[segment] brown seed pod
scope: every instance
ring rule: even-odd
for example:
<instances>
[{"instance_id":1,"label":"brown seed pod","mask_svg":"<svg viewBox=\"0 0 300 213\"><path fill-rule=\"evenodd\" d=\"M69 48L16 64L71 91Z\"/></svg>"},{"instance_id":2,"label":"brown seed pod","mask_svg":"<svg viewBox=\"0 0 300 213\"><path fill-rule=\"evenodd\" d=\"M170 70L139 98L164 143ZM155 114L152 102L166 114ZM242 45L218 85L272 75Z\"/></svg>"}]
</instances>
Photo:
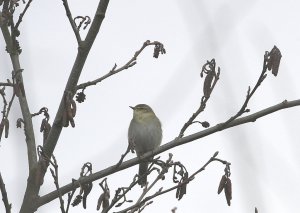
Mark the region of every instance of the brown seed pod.
<instances>
[{"instance_id":1,"label":"brown seed pod","mask_svg":"<svg viewBox=\"0 0 300 213\"><path fill-rule=\"evenodd\" d=\"M4 128L4 120L3 118L0 124L0 140L1 142L2 135Z\"/></svg>"},{"instance_id":2,"label":"brown seed pod","mask_svg":"<svg viewBox=\"0 0 300 213\"><path fill-rule=\"evenodd\" d=\"M72 127L74 128L75 127L75 123L73 118L72 116L69 120Z\"/></svg>"},{"instance_id":3,"label":"brown seed pod","mask_svg":"<svg viewBox=\"0 0 300 213\"><path fill-rule=\"evenodd\" d=\"M70 205L74 206L72 207L76 206L81 203L82 199L82 196L81 195L77 195L73 201L74 202Z\"/></svg>"},{"instance_id":4,"label":"brown seed pod","mask_svg":"<svg viewBox=\"0 0 300 213\"><path fill-rule=\"evenodd\" d=\"M91 192L93 185L92 183L87 183L89 184L85 184L82 186L83 192L83 198L82 200L83 204L83 208L86 209L86 202L88 194Z\"/></svg>"},{"instance_id":5,"label":"brown seed pod","mask_svg":"<svg viewBox=\"0 0 300 213\"><path fill-rule=\"evenodd\" d=\"M76 103L72 98L71 103L72 118L73 117L75 117L77 109L76 104Z\"/></svg>"},{"instance_id":6,"label":"brown seed pod","mask_svg":"<svg viewBox=\"0 0 300 213\"><path fill-rule=\"evenodd\" d=\"M205 97L208 98L210 96L211 90L211 85L214 78L214 74L213 72L209 72L206 76L205 81L204 79L203 92Z\"/></svg>"},{"instance_id":7,"label":"brown seed pod","mask_svg":"<svg viewBox=\"0 0 300 213\"><path fill-rule=\"evenodd\" d=\"M231 181L228 177L226 183L226 184L224 189L225 193L226 200L229 207L231 205L232 195L232 186Z\"/></svg>"},{"instance_id":8,"label":"brown seed pod","mask_svg":"<svg viewBox=\"0 0 300 213\"><path fill-rule=\"evenodd\" d=\"M223 190L225 186L227 177L224 175L223 175L220 181L218 188L218 194L220 194Z\"/></svg>"},{"instance_id":9,"label":"brown seed pod","mask_svg":"<svg viewBox=\"0 0 300 213\"><path fill-rule=\"evenodd\" d=\"M109 206L109 193L105 192L101 194L98 200L97 205L97 210L100 210L102 204L104 210L106 208Z\"/></svg>"},{"instance_id":10,"label":"brown seed pod","mask_svg":"<svg viewBox=\"0 0 300 213\"><path fill-rule=\"evenodd\" d=\"M8 138L9 130L9 120L7 118L3 120L5 120L4 126L5 128L5 138Z\"/></svg>"},{"instance_id":11,"label":"brown seed pod","mask_svg":"<svg viewBox=\"0 0 300 213\"><path fill-rule=\"evenodd\" d=\"M42 121L40 128L40 132L43 132L45 128L45 124L47 123L46 119L44 118Z\"/></svg>"},{"instance_id":12,"label":"brown seed pod","mask_svg":"<svg viewBox=\"0 0 300 213\"><path fill-rule=\"evenodd\" d=\"M45 143L51 129L51 125L47 122L46 122L43 132L43 142Z\"/></svg>"}]
</instances>

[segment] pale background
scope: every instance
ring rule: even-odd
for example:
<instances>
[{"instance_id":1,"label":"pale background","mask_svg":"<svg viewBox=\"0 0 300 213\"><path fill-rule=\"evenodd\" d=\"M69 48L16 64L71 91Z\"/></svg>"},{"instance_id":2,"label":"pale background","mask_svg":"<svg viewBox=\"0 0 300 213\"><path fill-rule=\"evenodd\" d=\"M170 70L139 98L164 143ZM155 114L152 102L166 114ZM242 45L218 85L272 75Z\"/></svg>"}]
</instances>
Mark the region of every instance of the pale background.
<instances>
[{"instance_id":1,"label":"pale background","mask_svg":"<svg viewBox=\"0 0 300 213\"><path fill-rule=\"evenodd\" d=\"M94 171L99 171L117 162L127 146L127 130L132 114L131 109L127 106L142 103L151 105L161 120L164 133L163 144L175 138L183 124L198 107L202 93L203 80L199 76L202 66L207 60L216 59L217 66L221 66L221 78L215 89L204 113L200 115L199 120L207 120L213 125L224 121L237 112L244 100L248 85L253 86L261 72L264 52L277 45L283 55L278 76L269 75L250 102L249 108L254 112L281 102L285 99L291 100L300 98L299 73L300 29L300 2L295 0L276 1L272 0L214 0L188 0L184 1L174 0L124 0L122 1L111 1L99 34L87 60L80 82L94 79L107 73L115 63L122 66L139 49L145 40L157 40L163 43L168 53L156 59L152 58L153 47L147 48L142 54L135 67L111 77L100 84L86 89L87 99L83 104L78 104L78 113L75 119L76 128L64 128L54 154L58 160L60 185L70 184L71 178L78 178L81 166L86 162L92 162ZM300 175L299 138L300 112L299 108L293 108L272 114L253 123L226 130L169 151L174 154L174 160L178 160L185 164L191 173L202 166L216 150L220 151L219 157L232 163L233 198L231 207L227 206L224 194L217 195L217 187L223 172L223 165L216 163L212 164L191 183L187 186L187 194L179 203L175 197L175 191L154 200L154 204L147 207L144 212L170 212L176 205L178 213L191 212L253 213L256 205L260 213L273 212L285 212L294 213L299 212L300 187L299 183ZM50 1L41 0L33 2L21 26L20 42L23 51L20 57L29 104L32 112L36 112L43 106L48 107L52 122L62 95L64 87L76 54L76 41L60 0ZM0 168L8 193L9 201L13 203L13 212L18 212L24 194L28 168L23 130L14 128L15 120L21 116L16 101L10 117L11 127L9 139L2 140L0 150ZM117 186L127 186L137 171L137 166L109 177L108 181L112 197ZM97 4L96 0L83 1L71 0L69 2L73 15L93 15ZM0 58L1 82L10 77L12 68L0 35L1 56ZM81 206L71 209L71 212L96 212L96 203L101 191L97 181L88 200L88 209L84 211ZM41 196L55 189L52 178L49 172L41 191ZM60 212L58 200L39 208L38 212ZM38 132L42 117L38 117L33 120L36 129L37 144L41 144L42 134ZM196 124L187 130L187 134L202 130L201 126ZM129 198L133 199L137 192L133 192ZM168 185L170 181L163 181L162 185ZM5 211L2 202L0 212ZM134 157L132 153L127 159ZM161 156L167 157L167 152Z\"/></svg>"}]
</instances>

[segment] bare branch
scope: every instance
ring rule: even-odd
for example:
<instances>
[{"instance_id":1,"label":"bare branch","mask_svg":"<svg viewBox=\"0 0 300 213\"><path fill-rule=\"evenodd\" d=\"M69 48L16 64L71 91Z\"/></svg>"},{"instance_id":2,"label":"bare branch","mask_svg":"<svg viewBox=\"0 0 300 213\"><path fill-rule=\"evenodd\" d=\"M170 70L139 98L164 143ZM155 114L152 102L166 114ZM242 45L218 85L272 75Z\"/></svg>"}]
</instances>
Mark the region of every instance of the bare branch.
<instances>
[{"instance_id":1,"label":"bare branch","mask_svg":"<svg viewBox=\"0 0 300 213\"><path fill-rule=\"evenodd\" d=\"M24 16L32 1L33 0L29 0L26 5L23 11L20 15L18 20L15 26L15 29L18 29L19 26L22 21L22 20Z\"/></svg>"},{"instance_id":2,"label":"bare branch","mask_svg":"<svg viewBox=\"0 0 300 213\"><path fill-rule=\"evenodd\" d=\"M0 82L0 86L8 86L13 87L13 84L9 82Z\"/></svg>"},{"instance_id":3,"label":"bare branch","mask_svg":"<svg viewBox=\"0 0 300 213\"><path fill-rule=\"evenodd\" d=\"M6 113L6 117L8 117L12 104L16 95L17 94L13 93L12 97L8 105Z\"/></svg>"},{"instance_id":4,"label":"bare branch","mask_svg":"<svg viewBox=\"0 0 300 213\"><path fill-rule=\"evenodd\" d=\"M279 50L275 45L274 47L270 53L266 51L265 56L264 54L263 68L261 73L252 91L249 85L246 97L246 98L242 106L238 112L233 116L227 120L224 124L225 125L231 122L243 114L250 111L250 109L246 109L251 98L254 94L258 88L265 79L267 76L266 72L269 70L274 69L274 64L276 64L275 70L276 74L275 76L277 75L278 71L278 67L280 62L281 56L281 54ZM274 51L276 52L275 55L280 55L280 57L276 56L278 57L274 59ZM269 60L272 59L272 61Z\"/></svg>"},{"instance_id":5,"label":"bare branch","mask_svg":"<svg viewBox=\"0 0 300 213\"><path fill-rule=\"evenodd\" d=\"M66 12L66 14L68 18L72 28L77 40L77 41L80 46L81 41L82 43L81 37L79 31L76 26L75 21L73 20L71 12L69 7L68 2L67 0L62 0L63 2L64 7Z\"/></svg>"},{"instance_id":6,"label":"bare branch","mask_svg":"<svg viewBox=\"0 0 300 213\"><path fill-rule=\"evenodd\" d=\"M66 213L64 206L64 201L62 197L62 192L61 194L58 180L58 165L56 159L54 155L50 158L47 156L45 154L43 150L42 146L38 146L38 151L39 157L46 161L46 162L51 164L54 169L50 168L51 173L54 180L54 183L56 188L60 203L60 208L62 213Z\"/></svg>"},{"instance_id":7,"label":"bare branch","mask_svg":"<svg viewBox=\"0 0 300 213\"><path fill-rule=\"evenodd\" d=\"M10 204L8 200L7 193L4 182L2 178L1 171L0 173L0 188L2 196L2 200L4 204L6 211L6 213L11 213L11 209L12 205Z\"/></svg>"},{"instance_id":8,"label":"bare branch","mask_svg":"<svg viewBox=\"0 0 300 213\"><path fill-rule=\"evenodd\" d=\"M37 162L37 157L35 140L33 127L31 117L31 115L28 104L24 88L22 72L19 59L19 54L17 49L15 49L14 40L10 34L10 33L7 26L2 24L1 29L7 48L7 49L11 50L9 52L11 60L13 67L13 77L18 83L18 87L19 85L23 93L18 96L18 97L24 123L25 137L27 146L29 167L29 171L32 171Z\"/></svg>"},{"instance_id":9,"label":"bare branch","mask_svg":"<svg viewBox=\"0 0 300 213\"><path fill-rule=\"evenodd\" d=\"M184 136L184 133L188 127L194 123L198 121L194 121L199 114L205 110L206 104L210 97L210 95L215 87L215 86L219 79L220 73L220 69L219 67L217 73L216 70L215 61L213 58L211 61L207 61L207 63L203 65L202 71L200 75L202 78L203 76L203 72L207 74L204 82L203 91L204 94L202 98L201 97L201 102L199 107L196 112L192 114L192 115L189 119L183 126L178 136L180 138ZM198 122L201 123L203 127L208 127L210 123L206 122Z\"/></svg>"},{"instance_id":10,"label":"bare branch","mask_svg":"<svg viewBox=\"0 0 300 213\"><path fill-rule=\"evenodd\" d=\"M133 57L124 65L119 68L118 69L116 63L111 70L108 73L101 77L92 81L89 81L85 83L80 84L76 86L76 90L83 89L84 89L89 86L95 85L99 83L105 79L113 75L129 68L135 65L137 62L136 63L137 58L147 46L153 45L156 46L163 46L160 42L156 41L150 42L148 39L147 41L143 43L142 47L137 51L135 53Z\"/></svg>"},{"instance_id":11,"label":"bare branch","mask_svg":"<svg viewBox=\"0 0 300 213\"><path fill-rule=\"evenodd\" d=\"M278 104L262 110L253 114L239 118L225 125L225 126L221 123L209 128L193 134L186 136L182 138L177 138L161 146L155 151L144 154L143 157L137 158L137 157L130 160L124 162L116 169L115 165L94 173L87 177L80 180L81 183L86 183L94 181L112 174L130 167L136 165L144 160L148 158L166 151L178 146L191 142L204 137L210 135L219 131L250 122L254 122L258 119L274 112L291 107L300 106L300 99L292 101L284 101ZM37 206L41 206L57 198L57 194L55 190L39 198L37 202ZM79 182L74 182L61 187L61 193L64 194L71 191L75 188L79 188ZM197 142L204 142L201 140Z\"/></svg>"},{"instance_id":12,"label":"bare branch","mask_svg":"<svg viewBox=\"0 0 300 213\"><path fill-rule=\"evenodd\" d=\"M130 212L132 213L139 209L142 206L146 204L146 203L154 198L169 192L173 190L177 189L187 184L194 179L196 175L205 170L208 165L214 161L218 161L224 164L228 164L228 162L216 158L218 152L216 152L202 167L195 172L189 177L183 181L174 186L169 188L165 190L162 190L162 188L158 191L152 195L147 197L142 200L140 199L133 205L127 208L115 213L125 213L131 210ZM153 186L156 182L156 181L160 179L159 177L159 175L153 183ZM147 193L145 192L141 195L143 196ZM147 191L147 192L151 189L145 191Z\"/></svg>"}]
</instances>

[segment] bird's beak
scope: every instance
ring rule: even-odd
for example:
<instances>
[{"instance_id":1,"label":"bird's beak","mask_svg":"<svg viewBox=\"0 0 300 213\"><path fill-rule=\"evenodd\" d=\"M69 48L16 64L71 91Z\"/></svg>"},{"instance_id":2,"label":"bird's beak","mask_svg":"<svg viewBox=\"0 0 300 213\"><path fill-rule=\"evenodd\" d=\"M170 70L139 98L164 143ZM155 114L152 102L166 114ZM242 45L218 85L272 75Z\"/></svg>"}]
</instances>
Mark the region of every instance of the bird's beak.
<instances>
[{"instance_id":1,"label":"bird's beak","mask_svg":"<svg viewBox=\"0 0 300 213\"><path fill-rule=\"evenodd\" d=\"M136 107L130 106L129 107L134 110L135 108Z\"/></svg>"}]
</instances>

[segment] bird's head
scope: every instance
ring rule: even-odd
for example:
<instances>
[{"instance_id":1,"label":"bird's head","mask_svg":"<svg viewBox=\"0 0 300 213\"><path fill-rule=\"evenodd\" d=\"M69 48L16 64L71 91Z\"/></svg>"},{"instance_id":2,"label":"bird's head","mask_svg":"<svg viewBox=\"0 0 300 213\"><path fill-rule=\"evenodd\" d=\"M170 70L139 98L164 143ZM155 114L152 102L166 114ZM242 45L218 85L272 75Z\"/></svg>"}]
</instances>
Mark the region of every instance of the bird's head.
<instances>
[{"instance_id":1,"label":"bird's head","mask_svg":"<svg viewBox=\"0 0 300 213\"><path fill-rule=\"evenodd\" d=\"M151 107L145 104L139 104L133 107L131 106L129 107L133 109L133 118L139 120L137 121L141 121L146 120L157 116L155 114Z\"/></svg>"}]
</instances>

